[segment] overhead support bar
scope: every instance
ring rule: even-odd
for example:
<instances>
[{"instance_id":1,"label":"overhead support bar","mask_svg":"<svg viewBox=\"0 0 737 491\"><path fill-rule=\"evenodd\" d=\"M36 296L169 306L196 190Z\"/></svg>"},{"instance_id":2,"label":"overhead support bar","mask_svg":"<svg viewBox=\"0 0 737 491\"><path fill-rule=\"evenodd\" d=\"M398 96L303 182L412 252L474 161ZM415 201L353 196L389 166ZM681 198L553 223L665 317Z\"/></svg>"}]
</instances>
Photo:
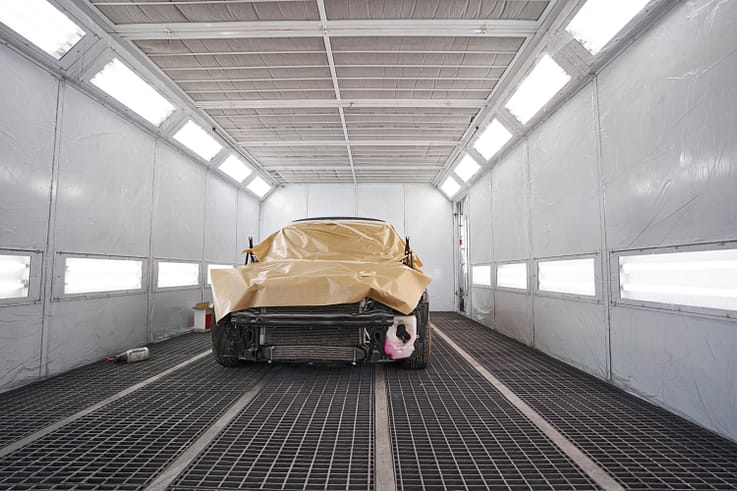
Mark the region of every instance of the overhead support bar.
<instances>
[{"instance_id":1,"label":"overhead support bar","mask_svg":"<svg viewBox=\"0 0 737 491\"><path fill-rule=\"evenodd\" d=\"M537 21L487 19L489 20L357 20L315 21L269 21L169 23L121 24L115 25L115 32L125 38L132 40L255 38L310 37L322 37L327 34L331 37L383 37L387 36L478 37L527 37L533 35L539 27Z\"/></svg>"},{"instance_id":2,"label":"overhead support bar","mask_svg":"<svg viewBox=\"0 0 737 491\"><path fill-rule=\"evenodd\" d=\"M277 108L336 108L341 107L349 109L354 108L394 108L401 107L454 108L480 108L485 106L487 101L483 99L387 99L344 99L340 101L333 99L294 99L272 100L216 100L199 101L195 103L199 108L207 110L218 109Z\"/></svg>"},{"instance_id":3,"label":"overhead support bar","mask_svg":"<svg viewBox=\"0 0 737 491\"><path fill-rule=\"evenodd\" d=\"M321 147L328 146L345 146L345 140L267 140L265 141L238 141L237 143L248 148L253 147L308 147L317 146ZM349 143L353 146L416 146L420 147L435 146L442 146L446 147L460 144L460 141L452 140L359 140L351 139Z\"/></svg>"}]
</instances>

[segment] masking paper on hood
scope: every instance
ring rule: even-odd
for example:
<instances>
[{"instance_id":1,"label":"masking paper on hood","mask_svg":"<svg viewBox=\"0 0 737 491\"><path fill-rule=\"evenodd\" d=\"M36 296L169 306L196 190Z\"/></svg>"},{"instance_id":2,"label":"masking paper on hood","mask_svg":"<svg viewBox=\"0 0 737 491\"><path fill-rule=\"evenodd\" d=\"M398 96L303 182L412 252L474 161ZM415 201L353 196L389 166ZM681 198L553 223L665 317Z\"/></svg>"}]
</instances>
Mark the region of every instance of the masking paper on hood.
<instances>
[{"instance_id":1,"label":"masking paper on hood","mask_svg":"<svg viewBox=\"0 0 737 491\"><path fill-rule=\"evenodd\" d=\"M214 305L218 321L229 313L253 307L314 306L355 303L367 297L386 305L406 315L413 311L431 279L419 270L420 260L415 256L413 269L402 263L405 253L405 243L392 226L382 222L344 222L312 221L291 223L251 249L259 262L233 269L213 269L211 273Z\"/></svg>"}]
</instances>

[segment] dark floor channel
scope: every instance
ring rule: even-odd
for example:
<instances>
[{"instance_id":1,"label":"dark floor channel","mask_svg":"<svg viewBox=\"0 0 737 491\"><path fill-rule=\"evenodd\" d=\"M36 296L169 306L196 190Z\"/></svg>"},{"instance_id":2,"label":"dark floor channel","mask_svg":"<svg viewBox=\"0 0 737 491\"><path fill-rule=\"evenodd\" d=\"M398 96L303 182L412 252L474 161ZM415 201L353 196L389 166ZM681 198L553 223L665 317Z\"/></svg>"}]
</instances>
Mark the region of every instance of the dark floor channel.
<instances>
[{"instance_id":1,"label":"dark floor channel","mask_svg":"<svg viewBox=\"0 0 737 491\"><path fill-rule=\"evenodd\" d=\"M377 366L248 364L233 369L219 366L210 355L196 360L21 447L18 440L208 350L208 335L191 334L153 345L151 360L131 365L93 364L0 396L4 417L0 436L0 489L109 489L144 490L162 476L172 475L169 490L304 489L375 490L378 476L394 475L397 490L485 489L516 490L598 490L593 479L439 335L433 338L433 358L427 370L409 371L393 364ZM737 445L456 314L433 313L432 322L620 484L634 490L737 489ZM376 407L376 393L387 394L388 419L376 416L387 413ZM387 448L391 442L391 462L377 454L377 448ZM215 424L224 415L234 417Z\"/></svg>"}]
</instances>

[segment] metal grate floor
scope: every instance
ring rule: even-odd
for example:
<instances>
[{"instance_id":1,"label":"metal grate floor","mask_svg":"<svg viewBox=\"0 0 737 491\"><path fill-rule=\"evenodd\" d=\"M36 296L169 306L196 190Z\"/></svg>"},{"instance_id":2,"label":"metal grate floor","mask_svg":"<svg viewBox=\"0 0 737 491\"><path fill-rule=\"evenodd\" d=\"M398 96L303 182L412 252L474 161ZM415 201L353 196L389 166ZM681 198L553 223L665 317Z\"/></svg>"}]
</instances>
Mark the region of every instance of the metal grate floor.
<instances>
[{"instance_id":1,"label":"metal grate floor","mask_svg":"<svg viewBox=\"0 0 737 491\"><path fill-rule=\"evenodd\" d=\"M205 489L233 490L240 489L307 489L373 490L374 429L373 366L341 367L289 367L283 368L246 410L242 412L180 476L169 489L180 490Z\"/></svg>"},{"instance_id":2,"label":"metal grate floor","mask_svg":"<svg viewBox=\"0 0 737 491\"><path fill-rule=\"evenodd\" d=\"M737 445L694 424L497 333L455 313L433 313L432 319L434 323L564 435L629 490L737 489Z\"/></svg>"},{"instance_id":3,"label":"metal grate floor","mask_svg":"<svg viewBox=\"0 0 737 491\"><path fill-rule=\"evenodd\" d=\"M148 344L151 353L150 359L145 362L133 364L114 364L102 361L73 370L64 374L7 392L0 395L0 412L3 416L3 423L0 429L0 447L5 446L52 423L77 412L139 382L157 374L210 348L210 333L191 333L157 343Z\"/></svg>"},{"instance_id":4,"label":"metal grate floor","mask_svg":"<svg viewBox=\"0 0 737 491\"><path fill-rule=\"evenodd\" d=\"M598 489L595 484L539 430L449 346L436 336L433 340L433 360L425 371L410 371L394 366L386 368L390 408L390 420L397 489L415 490L473 489L552 490Z\"/></svg>"},{"instance_id":5,"label":"metal grate floor","mask_svg":"<svg viewBox=\"0 0 737 491\"><path fill-rule=\"evenodd\" d=\"M0 459L0 489L111 489L132 490L139 489L152 479L183 451L225 411L229 406L262 377L266 368L262 365L233 369L225 369L208 357L183 368L48 435Z\"/></svg>"}]
</instances>

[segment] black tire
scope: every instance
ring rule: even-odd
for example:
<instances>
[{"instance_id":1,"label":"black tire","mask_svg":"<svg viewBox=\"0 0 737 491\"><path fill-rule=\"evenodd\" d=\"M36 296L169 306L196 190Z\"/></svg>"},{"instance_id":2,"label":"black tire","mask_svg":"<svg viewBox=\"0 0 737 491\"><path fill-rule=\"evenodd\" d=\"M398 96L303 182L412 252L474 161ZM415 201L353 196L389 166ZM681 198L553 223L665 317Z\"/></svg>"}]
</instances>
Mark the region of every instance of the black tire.
<instances>
[{"instance_id":1,"label":"black tire","mask_svg":"<svg viewBox=\"0 0 737 491\"><path fill-rule=\"evenodd\" d=\"M432 332L429 323L429 303L423 302L416 308L417 326L417 330L418 338L414 344L415 349L412 355L403 361L403 367L410 369L425 369L428 365L431 357L432 343Z\"/></svg>"},{"instance_id":2,"label":"black tire","mask_svg":"<svg viewBox=\"0 0 737 491\"><path fill-rule=\"evenodd\" d=\"M228 316L217 323L218 322L213 323L211 330L211 334L212 352L217 362L222 365L228 367L232 367L240 365L240 360L236 357L229 353L232 344L226 332L225 325L230 321L230 317Z\"/></svg>"}]
</instances>

